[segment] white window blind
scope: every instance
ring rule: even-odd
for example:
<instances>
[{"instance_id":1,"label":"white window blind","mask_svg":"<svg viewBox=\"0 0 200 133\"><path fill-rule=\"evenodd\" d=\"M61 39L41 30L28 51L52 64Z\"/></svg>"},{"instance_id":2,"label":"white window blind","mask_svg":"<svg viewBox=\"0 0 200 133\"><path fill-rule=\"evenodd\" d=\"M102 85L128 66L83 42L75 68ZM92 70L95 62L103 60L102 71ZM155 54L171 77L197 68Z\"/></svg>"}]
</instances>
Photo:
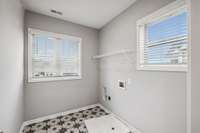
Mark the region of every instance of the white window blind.
<instances>
[{"instance_id":1,"label":"white window blind","mask_svg":"<svg viewBox=\"0 0 200 133\"><path fill-rule=\"evenodd\" d=\"M181 7L179 10L179 8L174 11L169 10L164 13L153 15L151 16L152 20L148 18L149 19L144 19L139 23L138 27L139 33L138 32L139 38L138 44L139 46L139 67L143 67L147 66L152 68L156 68L152 70L154 70L158 69L162 67L168 67L172 68L175 65L176 69L180 66L181 67L186 67L188 58L187 52L188 42L188 22L187 11L186 9ZM157 20L156 18L157 15ZM162 16L164 17L159 17Z\"/></svg>"},{"instance_id":2,"label":"white window blind","mask_svg":"<svg viewBox=\"0 0 200 133\"><path fill-rule=\"evenodd\" d=\"M80 38L72 37L65 35L40 31L36 30L29 30L30 43L32 43L28 46L32 49L29 50L30 58L29 78L33 81L47 81L52 80L67 79L80 78L81 75L80 70Z\"/></svg>"}]
</instances>

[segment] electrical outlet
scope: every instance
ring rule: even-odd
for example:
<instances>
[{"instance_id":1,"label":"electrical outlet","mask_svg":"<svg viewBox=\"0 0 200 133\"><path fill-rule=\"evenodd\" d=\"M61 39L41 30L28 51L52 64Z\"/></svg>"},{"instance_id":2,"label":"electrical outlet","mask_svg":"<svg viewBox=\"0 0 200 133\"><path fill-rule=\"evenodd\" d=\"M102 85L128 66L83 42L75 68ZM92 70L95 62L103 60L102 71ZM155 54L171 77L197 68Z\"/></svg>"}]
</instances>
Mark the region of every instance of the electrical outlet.
<instances>
[{"instance_id":1,"label":"electrical outlet","mask_svg":"<svg viewBox=\"0 0 200 133\"><path fill-rule=\"evenodd\" d=\"M126 82L127 85L131 85L132 83L132 79L130 78L128 78Z\"/></svg>"}]
</instances>

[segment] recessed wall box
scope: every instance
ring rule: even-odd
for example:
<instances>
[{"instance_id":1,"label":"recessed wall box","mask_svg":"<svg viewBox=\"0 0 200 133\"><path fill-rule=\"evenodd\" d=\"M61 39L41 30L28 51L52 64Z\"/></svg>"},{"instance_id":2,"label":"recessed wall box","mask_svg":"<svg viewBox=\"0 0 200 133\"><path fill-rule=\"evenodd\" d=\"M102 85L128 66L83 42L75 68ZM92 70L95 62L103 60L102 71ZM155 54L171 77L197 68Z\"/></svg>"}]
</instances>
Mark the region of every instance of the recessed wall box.
<instances>
[{"instance_id":1,"label":"recessed wall box","mask_svg":"<svg viewBox=\"0 0 200 133\"><path fill-rule=\"evenodd\" d=\"M118 87L123 90L127 89L126 88L126 81L120 80L118 80Z\"/></svg>"}]
</instances>

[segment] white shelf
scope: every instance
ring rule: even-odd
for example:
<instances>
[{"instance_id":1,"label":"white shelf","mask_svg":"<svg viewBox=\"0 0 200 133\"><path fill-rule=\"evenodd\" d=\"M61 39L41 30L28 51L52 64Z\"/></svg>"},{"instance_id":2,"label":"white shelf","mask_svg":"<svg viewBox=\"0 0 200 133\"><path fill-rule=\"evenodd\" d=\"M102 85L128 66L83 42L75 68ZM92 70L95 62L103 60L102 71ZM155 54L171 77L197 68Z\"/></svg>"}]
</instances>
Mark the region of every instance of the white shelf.
<instances>
[{"instance_id":1,"label":"white shelf","mask_svg":"<svg viewBox=\"0 0 200 133\"><path fill-rule=\"evenodd\" d=\"M135 51L133 50L122 50L118 51L109 53L102 54L94 56L93 55L93 59L98 59L107 57L114 56L116 55L130 53Z\"/></svg>"}]
</instances>

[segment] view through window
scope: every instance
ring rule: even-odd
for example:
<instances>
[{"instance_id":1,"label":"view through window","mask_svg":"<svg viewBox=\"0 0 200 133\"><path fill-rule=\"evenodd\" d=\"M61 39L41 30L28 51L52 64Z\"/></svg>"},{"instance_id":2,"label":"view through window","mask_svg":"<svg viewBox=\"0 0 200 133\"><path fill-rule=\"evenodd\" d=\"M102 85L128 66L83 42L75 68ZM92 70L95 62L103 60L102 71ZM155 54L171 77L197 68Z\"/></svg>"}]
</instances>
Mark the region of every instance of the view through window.
<instances>
[{"instance_id":1,"label":"view through window","mask_svg":"<svg viewBox=\"0 0 200 133\"><path fill-rule=\"evenodd\" d=\"M30 36L31 42L30 46L31 48L31 75L30 75L32 79L36 79L40 80L45 79L58 79L58 78L62 79L62 77L71 78L80 76L80 42L80 38L72 37L65 35L53 34L55 33L48 34L48 32L38 32L34 30L32 30L32 32Z\"/></svg>"}]
</instances>

